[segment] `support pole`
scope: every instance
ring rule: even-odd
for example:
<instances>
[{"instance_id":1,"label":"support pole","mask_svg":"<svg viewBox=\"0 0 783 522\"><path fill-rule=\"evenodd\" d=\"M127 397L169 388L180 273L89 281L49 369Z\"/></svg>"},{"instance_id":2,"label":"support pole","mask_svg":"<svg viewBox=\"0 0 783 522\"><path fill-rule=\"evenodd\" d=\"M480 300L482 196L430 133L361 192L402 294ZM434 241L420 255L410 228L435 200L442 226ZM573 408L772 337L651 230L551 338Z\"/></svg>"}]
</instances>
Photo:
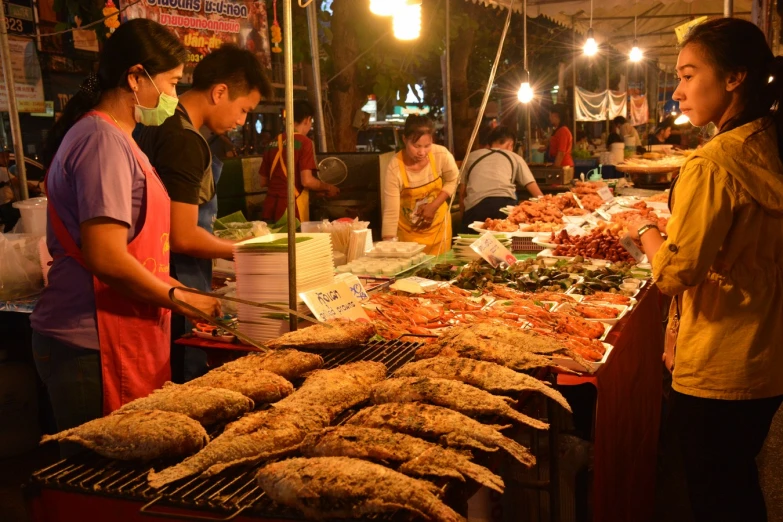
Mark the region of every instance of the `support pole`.
<instances>
[{"instance_id":1,"label":"support pole","mask_svg":"<svg viewBox=\"0 0 783 522\"><path fill-rule=\"evenodd\" d=\"M532 162L532 156L531 145L532 141L531 136L531 131L532 101L527 103L525 109L526 116L525 149L526 160L528 163ZM524 35L523 39L524 43L524 60L525 80L530 83L530 76L528 66L528 50L527 27L527 0L523 0L523 31Z\"/></svg>"},{"instance_id":2,"label":"support pole","mask_svg":"<svg viewBox=\"0 0 783 522\"><path fill-rule=\"evenodd\" d=\"M450 152L454 153L453 118L452 109L451 86L450 40L450 0L445 0L446 25L445 46L445 74L444 97L446 116L447 146Z\"/></svg>"},{"instance_id":3,"label":"support pole","mask_svg":"<svg viewBox=\"0 0 783 522\"><path fill-rule=\"evenodd\" d=\"M578 48L576 44L576 37L575 16L572 20L573 33L572 34L572 40L574 52L572 63L572 77L573 115L573 139L575 143L577 132L577 117L576 113L577 95L577 60Z\"/></svg>"},{"instance_id":4,"label":"support pole","mask_svg":"<svg viewBox=\"0 0 783 522\"><path fill-rule=\"evenodd\" d=\"M20 184L20 194L22 199L29 199L27 182L24 153L15 88L15 82L11 60L7 29L7 21L4 8L0 8L0 58L2 62L3 75L8 94L9 116L11 127L16 165L16 175Z\"/></svg>"},{"instance_id":5,"label":"support pole","mask_svg":"<svg viewBox=\"0 0 783 522\"><path fill-rule=\"evenodd\" d=\"M733 17L734 11L734 4L733 0L724 0L724 11L723 16L729 18Z\"/></svg>"},{"instance_id":6,"label":"support pole","mask_svg":"<svg viewBox=\"0 0 783 522\"><path fill-rule=\"evenodd\" d=\"M605 74L606 78L606 82L607 98L610 99L609 94L611 90L610 87L610 50L611 49L607 48L606 55L606 69ZM607 139L610 132L610 121L607 113L606 124L606 129Z\"/></svg>"},{"instance_id":7,"label":"support pole","mask_svg":"<svg viewBox=\"0 0 783 522\"><path fill-rule=\"evenodd\" d=\"M296 247L296 216L295 183L294 134L293 87L292 0L283 0L283 29L285 88L285 117L286 153L285 160L288 174L287 179L287 204L288 261L289 295L289 309L297 310ZM291 331L296 331L298 324L297 317L289 314L289 325Z\"/></svg>"},{"instance_id":8,"label":"support pole","mask_svg":"<svg viewBox=\"0 0 783 522\"><path fill-rule=\"evenodd\" d=\"M314 95L316 103L316 133L318 144L318 150L321 154L327 152L327 144L323 108L321 75L320 64L320 49L318 37L318 27L317 6L315 1L311 1L306 8L312 64L313 80L315 87Z\"/></svg>"}]
</instances>

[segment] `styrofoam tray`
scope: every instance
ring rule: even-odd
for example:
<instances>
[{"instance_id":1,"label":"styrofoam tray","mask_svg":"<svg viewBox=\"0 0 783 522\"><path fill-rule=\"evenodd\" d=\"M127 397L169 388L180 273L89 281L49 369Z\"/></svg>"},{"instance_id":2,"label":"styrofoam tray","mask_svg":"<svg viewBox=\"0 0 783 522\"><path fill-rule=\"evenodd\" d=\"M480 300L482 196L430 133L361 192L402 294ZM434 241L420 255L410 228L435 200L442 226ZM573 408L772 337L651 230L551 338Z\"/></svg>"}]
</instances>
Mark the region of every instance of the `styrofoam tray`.
<instances>
[{"instance_id":1,"label":"styrofoam tray","mask_svg":"<svg viewBox=\"0 0 783 522\"><path fill-rule=\"evenodd\" d=\"M409 251L402 252L398 252L380 251L376 249L371 250L365 253L365 257L384 258L409 258L414 256L422 252L426 249L426 245L421 244L417 247Z\"/></svg>"},{"instance_id":2,"label":"styrofoam tray","mask_svg":"<svg viewBox=\"0 0 783 522\"><path fill-rule=\"evenodd\" d=\"M368 274L361 272L344 272L347 273L352 273L358 276L388 277L397 277L409 271L420 267L423 265L431 261L437 256L431 255L427 255L420 263L409 266L396 273L388 275L376 275Z\"/></svg>"},{"instance_id":3,"label":"styrofoam tray","mask_svg":"<svg viewBox=\"0 0 783 522\"><path fill-rule=\"evenodd\" d=\"M596 321L611 325L617 324L622 318L626 316L630 309L628 306L608 303L585 303L586 306L594 305L617 309L620 313L615 319L602 319L583 317L582 318L589 321ZM561 311L563 308L572 306L568 303L564 303L557 306L554 311Z\"/></svg>"},{"instance_id":4,"label":"styrofoam tray","mask_svg":"<svg viewBox=\"0 0 783 522\"><path fill-rule=\"evenodd\" d=\"M595 373L608 359L614 347L610 344L602 342L606 349L604 356L600 361L594 362L588 362L589 368L586 369L571 358L565 357L554 356L552 360L556 364L581 373Z\"/></svg>"}]
</instances>

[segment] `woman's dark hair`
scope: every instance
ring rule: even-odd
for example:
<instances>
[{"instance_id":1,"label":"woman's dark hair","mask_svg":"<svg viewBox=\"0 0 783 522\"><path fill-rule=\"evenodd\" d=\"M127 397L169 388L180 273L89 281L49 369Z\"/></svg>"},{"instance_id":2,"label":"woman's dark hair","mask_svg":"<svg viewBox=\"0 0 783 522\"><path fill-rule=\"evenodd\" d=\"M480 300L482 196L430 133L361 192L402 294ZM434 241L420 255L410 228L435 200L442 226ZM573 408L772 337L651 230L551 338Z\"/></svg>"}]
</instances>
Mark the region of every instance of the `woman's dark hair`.
<instances>
[{"instance_id":1,"label":"woman's dark hair","mask_svg":"<svg viewBox=\"0 0 783 522\"><path fill-rule=\"evenodd\" d=\"M618 116L613 119L613 123L616 125L624 125L627 121L628 120L624 117L622 116Z\"/></svg>"},{"instance_id":2,"label":"woman's dark hair","mask_svg":"<svg viewBox=\"0 0 783 522\"><path fill-rule=\"evenodd\" d=\"M508 141L516 142L517 138L516 134L508 127L501 124L491 131L488 138L489 145L506 143Z\"/></svg>"},{"instance_id":3,"label":"woman's dark hair","mask_svg":"<svg viewBox=\"0 0 783 522\"><path fill-rule=\"evenodd\" d=\"M783 57L775 57L768 45L762 31L753 23L735 18L721 18L702 23L692 29L681 44L681 48L690 45L697 46L706 60L714 66L718 74L724 77L730 73L745 72L746 77L738 89L742 108L741 113L729 120L718 130L721 134L763 117L771 116L769 125L773 124L777 127L778 153L783 159L783 114L780 110L780 106L783 101Z\"/></svg>"},{"instance_id":4,"label":"woman's dark hair","mask_svg":"<svg viewBox=\"0 0 783 522\"><path fill-rule=\"evenodd\" d=\"M75 123L96 106L105 92L118 88L129 89L127 81L128 70L139 63L151 77L164 72L169 71L184 63L187 58L187 52L176 36L162 25L147 19L135 19L124 23L109 38L100 54L97 75L86 80L82 87L67 103L61 116L48 133L43 152L43 160L46 167L50 165L65 135Z\"/></svg>"},{"instance_id":5,"label":"woman's dark hair","mask_svg":"<svg viewBox=\"0 0 783 522\"><path fill-rule=\"evenodd\" d=\"M566 106L562 104L554 104L550 109L549 113L557 114L559 117L559 123L557 128L559 128L567 125L568 120L567 115L568 115Z\"/></svg>"},{"instance_id":6,"label":"woman's dark hair","mask_svg":"<svg viewBox=\"0 0 783 522\"><path fill-rule=\"evenodd\" d=\"M423 135L428 135L433 136L435 131L434 122L429 118L425 116L412 114L406 120L403 132L403 136L405 139L414 143L418 141Z\"/></svg>"}]
</instances>

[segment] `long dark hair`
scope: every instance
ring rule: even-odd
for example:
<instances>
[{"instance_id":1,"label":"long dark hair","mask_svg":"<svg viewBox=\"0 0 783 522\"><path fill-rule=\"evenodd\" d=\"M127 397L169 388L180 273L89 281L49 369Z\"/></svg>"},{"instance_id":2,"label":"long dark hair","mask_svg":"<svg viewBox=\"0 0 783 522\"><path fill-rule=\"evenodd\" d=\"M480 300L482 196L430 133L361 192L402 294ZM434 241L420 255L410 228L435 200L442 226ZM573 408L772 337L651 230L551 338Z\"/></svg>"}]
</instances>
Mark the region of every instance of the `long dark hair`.
<instances>
[{"instance_id":1,"label":"long dark hair","mask_svg":"<svg viewBox=\"0 0 783 522\"><path fill-rule=\"evenodd\" d=\"M75 123L98 104L103 94L114 89L128 89L127 77L129 68L141 64L150 76L171 70L184 63L187 57L187 52L175 35L159 23L146 19L134 19L122 24L107 41L100 55L97 75L85 81L82 87L67 103L61 116L48 133L43 152L44 164L48 169L65 135Z\"/></svg>"},{"instance_id":2,"label":"long dark hair","mask_svg":"<svg viewBox=\"0 0 783 522\"><path fill-rule=\"evenodd\" d=\"M734 18L720 18L697 25L690 32L681 44L681 48L690 45L698 45L707 60L716 68L718 75L724 77L731 73L742 72L746 73L745 79L738 88L742 109L740 113L728 121L718 130L721 134L763 117L771 117L766 126L774 124L777 130L778 154L783 160L783 114L780 109L783 102L783 57L774 57L761 30L751 22Z\"/></svg>"}]
</instances>

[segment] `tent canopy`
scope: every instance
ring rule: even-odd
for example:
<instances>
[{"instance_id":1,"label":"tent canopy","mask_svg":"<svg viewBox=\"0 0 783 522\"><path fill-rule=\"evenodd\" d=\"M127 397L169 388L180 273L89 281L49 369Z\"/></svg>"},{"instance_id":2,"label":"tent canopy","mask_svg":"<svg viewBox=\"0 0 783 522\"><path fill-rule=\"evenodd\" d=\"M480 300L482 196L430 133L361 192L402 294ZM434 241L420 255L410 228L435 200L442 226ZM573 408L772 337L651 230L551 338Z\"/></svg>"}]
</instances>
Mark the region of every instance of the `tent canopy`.
<instances>
[{"instance_id":1,"label":"tent canopy","mask_svg":"<svg viewBox=\"0 0 783 522\"><path fill-rule=\"evenodd\" d=\"M657 58L663 66L676 64L677 50L677 41L674 28L700 16L723 16L724 0L593 0L593 26L595 38L599 44L607 43L622 53L628 53L634 44L634 15L637 16L636 33L639 46L648 58ZM529 17L544 16L565 27L574 27L578 33L585 34L590 26L591 0L528 0L527 9ZM511 5L515 12L522 12L524 0L472 0L473 2L500 8L507 8ZM734 17L750 19L753 0L734 0Z\"/></svg>"}]
</instances>

